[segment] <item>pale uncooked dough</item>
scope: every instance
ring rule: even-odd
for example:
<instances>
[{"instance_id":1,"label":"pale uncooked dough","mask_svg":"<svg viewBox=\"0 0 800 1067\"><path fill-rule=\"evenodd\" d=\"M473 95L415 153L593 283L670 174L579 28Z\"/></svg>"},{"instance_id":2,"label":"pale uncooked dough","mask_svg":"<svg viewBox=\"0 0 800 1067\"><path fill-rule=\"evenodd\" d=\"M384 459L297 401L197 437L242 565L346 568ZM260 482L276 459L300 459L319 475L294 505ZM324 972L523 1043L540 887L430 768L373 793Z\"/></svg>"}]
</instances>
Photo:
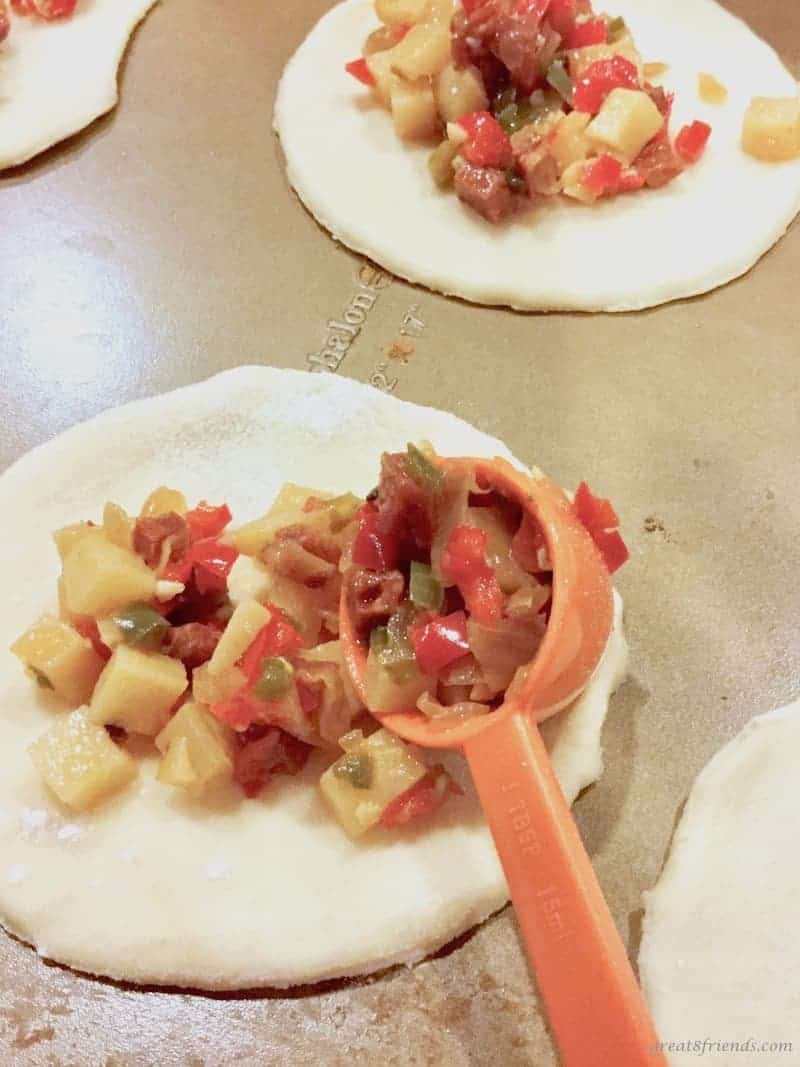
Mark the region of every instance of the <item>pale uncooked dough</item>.
<instances>
[{"instance_id":1,"label":"pale uncooked dough","mask_svg":"<svg viewBox=\"0 0 800 1067\"><path fill-rule=\"evenodd\" d=\"M671 1067L693 1067L700 1062L715 1067L783 1067L796 1062L800 1047L800 939L797 910L800 893L800 789L800 701L755 719L711 760L696 780L674 838L671 853L657 886L647 896L639 963L642 983L662 1040L672 1045L668 1055ZM703 1040L709 1043L699 1059Z\"/></svg>"},{"instance_id":2,"label":"pale uncooked dough","mask_svg":"<svg viewBox=\"0 0 800 1067\"><path fill-rule=\"evenodd\" d=\"M430 148L409 148L396 137L390 117L342 68L358 55L366 35L376 23L372 0L344 0L321 20L288 64L279 89L274 117L291 183L308 209L337 239L403 278L479 303L502 304L525 310L629 311L704 292L744 273L780 238L800 208L800 160L778 165L761 163L745 155L739 145L743 115L751 96L794 96L798 86L775 53L742 22L711 0L615 0L610 10L625 18L646 60L669 62L670 68L659 84L677 92L672 131L697 118L709 122L714 129L704 158L670 185L587 206L561 199L504 226L492 226L461 205L452 192L437 192L426 166ZM703 104L698 97L697 74L710 71L729 88L729 101L722 107Z\"/></svg>"},{"instance_id":3,"label":"pale uncooked dough","mask_svg":"<svg viewBox=\"0 0 800 1067\"><path fill-rule=\"evenodd\" d=\"M280 780L257 801L243 802L239 793L212 808L182 801L155 780L153 763L142 766L137 784L111 804L79 819L59 811L33 772L25 747L46 728L54 711L6 649L20 630L52 604L58 567L49 531L81 517L98 516L107 498L136 510L151 489L160 484L181 486L190 500L228 501L238 522L261 514L285 480L335 491L368 491L374 483L380 450L404 448L408 440L429 439L442 454L510 455L504 445L449 414L404 403L351 380L261 367L236 369L189 388L120 408L75 428L28 454L0 478L0 511L5 517L0 537L5 609L0 621L0 913L4 925L50 957L87 971L129 980L219 989L292 984L373 971L391 963L416 961L504 905L508 896L501 868L460 755L444 757L468 793L452 800L427 825L395 834L376 832L355 844L337 825L314 788L320 767L312 765L300 778ZM609 696L623 676L626 653L618 598L615 628L605 656L590 685L573 707L545 725L560 781L570 801L602 772L600 736Z\"/></svg>"},{"instance_id":4,"label":"pale uncooked dough","mask_svg":"<svg viewBox=\"0 0 800 1067\"><path fill-rule=\"evenodd\" d=\"M79 0L75 13L70 19L47 22L34 18L12 16L10 36L0 47L0 169L20 164L82 129L115 106L118 100L117 70L130 35L157 0Z\"/></svg>"}]
</instances>

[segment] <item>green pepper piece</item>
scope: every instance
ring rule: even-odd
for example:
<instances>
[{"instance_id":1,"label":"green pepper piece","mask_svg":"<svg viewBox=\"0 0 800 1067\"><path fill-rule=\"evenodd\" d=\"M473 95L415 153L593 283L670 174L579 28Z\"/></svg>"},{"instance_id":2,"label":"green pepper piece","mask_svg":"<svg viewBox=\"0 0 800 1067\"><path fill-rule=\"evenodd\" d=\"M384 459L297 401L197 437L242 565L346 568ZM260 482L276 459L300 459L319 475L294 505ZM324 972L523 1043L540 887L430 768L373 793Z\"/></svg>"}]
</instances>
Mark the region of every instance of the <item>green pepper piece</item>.
<instances>
[{"instance_id":1,"label":"green pepper piece","mask_svg":"<svg viewBox=\"0 0 800 1067\"><path fill-rule=\"evenodd\" d=\"M413 647L408 632L409 627L416 617L417 613L416 606L409 600L405 600L387 622L388 647L386 651L392 663L413 662L415 658Z\"/></svg>"},{"instance_id":2,"label":"green pepper piece","mask_svg":"<svg viewBox=\"0 0 800 1067\"><path fill-rule=\"evenodd\" d=\"M380 659L388 647L389 641L389 633L386 626L376 626L369 636L369 651L374 653Z\"/></svg>"},{"instance_id":3,"label":"green pepper piece","mask_svg":"<svg viewBox=\"0 0 800 1067\"><path fill-rule=\"evenodd\" d=\"M47 690L54 690L54 686L46 674L34 666L29 666L28 670L40 688Z\"/></svg>"},{"instance_id":4,"label":"green pepper piece","mask_svg":"<svg viewBox=\"0 0 800 1067\"><path fill-rule=\"evenodd\" d=\"M151 650L159 648L163 637L170 627L169 621L146 603L135 603L130 605L122 611L112 616L112 620L120 632L125 643L133 646Z\"/></svg>"},{"instance_id":5,"label":"green pepper piece","mask_svg":"<svg viewBox=\"0 0 800 1067\"><path fill-rule=\"evenodd\" d=\"M431 491L437 491L444 478L444 474L439 470L434 465L420 449L412 443L408 443L407 448L406 469L414 481L424 489Z\"/></svg>"},{"instance_id":6,"label":"green pepper piece","mask_svg":"<svg viewBox=\"0 0 800 1067\"><path fill-rule=\"evenodd\" d=\"M498 117L501 112L507 108L516 104L516 89L512 86L506 88L495 97L492 109L494 116Z\"/></svg>"},{"instance_id":7,"label":"green pepper piece","mask_svg":"<svg viewBox=\"0 0 800 1067\"><path fill-rule=\"evenodd\" d=\"M623 17L616 17L609 20L607 27L607 35L609 43L613 43L621 38L627 31L627 25Z\"/></svg>"},{"instance_id":8,"label":"green pepper piece","mask_svg":"<svg viewBox=\"0 0 800 1067\"><path fill-rule=\"evenodd\" d=\"M443 596L443 590L441 585L433 576L431 566L413 560L410 567L409 593L412 603L420 609L438 612L442 606Z\"/></svg>"},{"instance_id":9,"label":"green pepper piece","mask_svg":"<svg viewBox=\"0 0 800 1067\"><path fill-rule=\"evenodd\" d=\"M546 76L546 80L561 96L565 101L571 105L573 100L573 83L563 64L560 60L555 60L548 69Z\"/></svg>"},{"instance_id":10,"label":"green pepper piece","mask_svg":"<svg viewBox=\"0 0 800 1067\"><path fill-rule=\"evenodd\" d=\"M390 618L386 627L386 644L378 654L379 661L390 673L395 681L400 682L408 679L418 668L414 651L408 632L409 627L417 615L417 608L410 600L406 600Z\"/></svg>"},{"instance_id":11,"label":"green pepper piece","mask_svg":"<svg viewBox=\"0 0 800 1067\"><path fill-rule=\"evenodd\" d=\"M499 123L507 134L513 133L519 128L517 124L518 114L519 109L516 103L511 103L506 106L496 113L496 118Z\"/></svg>"},{"instance_id":12,"label":"green pepper piece","mask_svg":"<svg viewBox=\"0 0 800 1067\"><path fill-rule=\"evenodd\" d=\"M368 754L349 753L342 757L334 764L333 773L337 778L341 778L347 781L356 789L369 789L373 779L373 764Z\"/></svg>"},{"instance_id":13,"label":"green pepper piece","mask_svg":"<svg viewBox=\"0 0 800 1067\"><path fill-rule=\"evenodd\" d=\"M277 698L284 694L292 683L294 669L287 659L283 657L265 657L261 664L261 674L254 687L255 693L264 700L271 700Z\"/></svg>"}]
</instances>

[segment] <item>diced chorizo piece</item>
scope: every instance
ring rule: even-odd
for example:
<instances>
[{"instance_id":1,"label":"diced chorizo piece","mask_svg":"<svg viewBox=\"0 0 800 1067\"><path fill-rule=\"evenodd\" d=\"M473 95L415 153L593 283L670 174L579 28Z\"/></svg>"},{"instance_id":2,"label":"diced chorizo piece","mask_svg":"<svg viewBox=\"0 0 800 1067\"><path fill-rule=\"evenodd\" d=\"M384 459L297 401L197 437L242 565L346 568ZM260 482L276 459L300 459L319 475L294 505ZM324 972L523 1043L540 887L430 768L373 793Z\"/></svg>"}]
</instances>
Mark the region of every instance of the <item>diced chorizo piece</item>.
<instances>
[{"instance_id":1,"label":"diced chorizo piece","mask_svg":"<svg viewBox=\"0 0 800 1067\"><path fill-rule=\"evenodd\" d=\"M174 511L155 517L137 518L134 529L133 540L134 551L151 567L157 566L162 560L164 543L169 539L169 559L177 559L183 555L189 544L189 531L185 519Z\"/></svg>"},{"instance_id":2,"label":"diced chorizo piece","mask_svg":"<svg viewBox=\"0 0 800 1067\"><path fill-rule=\"evenodd\" d=\"M480 167L465 162L455 170L454 184L455 190L460 200L471 207L490 222L497 223L509 217L515 211L515 201L505 175L502 171L492 168Z\"/></svg>"}]
</instances>

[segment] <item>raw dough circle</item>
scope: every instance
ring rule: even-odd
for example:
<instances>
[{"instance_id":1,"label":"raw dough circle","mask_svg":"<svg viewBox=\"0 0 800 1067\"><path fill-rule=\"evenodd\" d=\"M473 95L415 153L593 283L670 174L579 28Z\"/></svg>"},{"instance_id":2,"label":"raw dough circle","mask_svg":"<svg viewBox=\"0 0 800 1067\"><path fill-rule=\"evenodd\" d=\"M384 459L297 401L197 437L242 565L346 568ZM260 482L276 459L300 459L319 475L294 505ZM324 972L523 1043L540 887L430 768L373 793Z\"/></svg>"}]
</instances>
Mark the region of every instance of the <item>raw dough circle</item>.
<instances>
[{"instance_id":1,"label":"raw dough circle","mask_svg":"<svg viewBox=\"0 0 800 1067\"><path fill-rule=\"evenodd\" d=\"M117 70L130 36L156 0L80 0L74 15L62 21L44 22L36 18L12 16L10 36L0 47L0 170L20 164L84 128L116 105L118 99Z\"/></svg>"},{"instance_id":2,"label":"raw dough circle","mask_svg":"<svg viewBox=\"0 0 800 1067\"><path fill-rule=\"evenodd\" d=\"M668 1054L671 1067L690 1067L700 1062L717 1067L735 1067L757 1063L761 1067L782 1067L796 1058L800 1043L800 940L796 918L800 879L797 856L800 837L800 805L798 801L798 769L800 765L800 701L754 720L715 756L696 779L673 841L670 855L657 886L647 896L639 963L642 983L662 1040L673 1045ZM794 1057L780 1047L787 1042L793 1047Z\"/></svg>"},{"instance_id":3,"label":"raw dough circle","mask_svg":"<svg viewBox=\"0 0 800 1067\"><path fill-rule=\"evenodd\" d=\"M74 817L60 811L35 776L25 749L46 727L55 712L7 650L17 633L52 605L58 567L50 531L75 519L99 514L107 498L134 510L157 484L178 485L192 499L227 500L238 523L261 514L286 480L336 491L371 489L381 450L404 448L408 440L430 439L443 454L510 455L501 443L446 413L405 403L347 379L253 366L105 414L30 452L0 478L0 510L6 517L0 538L6 608L0 621L0 917L6 927L37 947L41 954L86 971L132 981L220 989L295 984L373 971L393 963L416 961L506 904L508 889L460 756L445 757L467 790L426 825L395 834L378 832L354 844L337 825L314 788L320 766L310 766L301 778L280 780L257 801L242 802L239 794L215 809L182 801L154 779L154 760L141 766L137 785L91 815ZM570 801L602 772L600 737L609 695L624 673L626 651L617 600L617 624L602 664L574 707L544 724L558 774Z\"/></svg>"},{"instance_id":4,"label":"raw dough circle","mask_svg":"<svg viewBox=\"0 0 800 1067\"><path fill-rule=\"evenodd\" d=\"M624 16L645 59L671 64L660 85L677 92L672 131L697 118L714 127L706 154L698 164L661 190L645 190L587 207L562 198L505 225L493 226L462 206L452 192L438 193L426 168L430 147L408 147L397 138L389 115L342 68L357 55L375 21L372 0L344 0L319 22L288 64L279 89L274 120L286 158L289 181L312 214L338 240L403 278L478 303L507 305L524 310L629 311L705 292L743 274L780 238L800 208L800 160L778 165L760 163L744 154L739 145L743 115L751 96L795 96L798 87L775 53L741 21L710 0L618 0L612 13ZM722 107L703 104L698 97L697 74L709 70L729 88L729 101Z\"/></svg>"}]
</instances>

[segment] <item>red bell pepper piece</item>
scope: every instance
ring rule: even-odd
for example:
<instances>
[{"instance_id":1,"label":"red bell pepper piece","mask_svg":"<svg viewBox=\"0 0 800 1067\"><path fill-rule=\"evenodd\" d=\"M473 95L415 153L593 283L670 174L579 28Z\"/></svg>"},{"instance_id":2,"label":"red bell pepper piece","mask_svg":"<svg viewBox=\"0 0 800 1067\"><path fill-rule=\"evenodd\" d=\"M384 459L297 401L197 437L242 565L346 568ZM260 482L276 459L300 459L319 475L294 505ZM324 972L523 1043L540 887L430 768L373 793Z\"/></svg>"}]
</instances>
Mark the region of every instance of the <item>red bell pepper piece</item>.
<instances>
[{"instance_id":1,"label":"red bell pepper piece","mask_svg":"<svg viewBox=\"0 0 800 1067\"><path fill-rule=\"evenodd\" d=\"M258 633L239 661L240 666L247 678L248 686L253 686L260 678L262 661L265 657L288 656L305 647L304 639L281 611L272 604L266 605L272 614L270 620Z\"/></svg>"},{"instance_id":2,"label":"red bell pepper piece","mask_svg":"<svg viewBox=\"0 0 800 1067\"><path fill-rule=\"evenodd\" d=\"M162 578L166 581L172 581L179 582L186 585L191 577L193 566L191 559L186 556L182 558L168 563L162 574Z\"/></svg>"},{"instance_id":3,"label":"red bell pepper piece","mask_svg":"<svg viewBox=\"0 0 800 1067\"><path fill-rule=\"evenodd\" d=\"M463 790L452 780L441 765L433 768L413 786L393 799L384 810L379 823L386 828L398 827L414 819L429 815L441 806L449 793L463 794Z\"/></svg>"},{"instance_id":4,"label":"red bell pepper piece","mask_svg":"<svg viewBox=\"0 0 800 1067\"><path fill-rule=\"evenodd\" d=\"M605 561L610 573L613 573L629 559L629 552L618 530L619 519L615 510L609 500L594 496L585 481L580 484L575 494L574 507L577 517L585 527L593 539Z\"/></svg>"},{"instance_id":5,"label":"red bell pepper piece","mask_svg":"<svg viewBox=\"0 0 800 1067\"><path fill-rule=\"evenodd\" d=\"M392 35L396 43L398 43L404 39L412 27L412 23L402 23L395 26Z\"/></svg>"},{"instance_id":6,"label":"red bell pepper piece","mask_svg":"<svg viewBox=\"0 0 800 1067\"><path fill-rule=\"evenodd\" d=\"M399 553L399 543L395 534L379 529L379 511L371 504L365 504L357 514L357 531L354 539L352 553L353 562L357 565L375 571L385 571L393 569L396 565Z\"/></svg>"},{"instance_id":7,"label":"red bell pepper piece","mask_svg":"<svg viewBox=\"0 0 800 1067\"><path fill-rule=\"evenodd\" d=\"M575 23L577 12L577 0L551 0L547 12L547 19L553 29L561 35L562 39L566 39L570 34Z\"/></svg>"},{"instance_id":8,"label":"red bell pepper piece","mask_svg":"<svg viewBox=\"0 0 800 1067\"><path fill-rule=\"evenodd\" d=\"M369 67L366 59L362 57L356 60L350 62L345 65L345 70L360 82L365 85L371 87L375 85L376 81Z\"/></svg>"},{"instance_id":9,"label":"red bell pepper piece","mask_svg":"<svg viewBox=\"0 0 800 1067\"><path fill-rule=\"evenodd\" d=\"M245 687L228 700L210 706L210 710L213 715L236 730L242 731L255 722L261 721L265 704L249 688Z\"/></svg>"},{"instance_id":10,"label":"red bell pepper piece","mask_svg":"<svg viewBox=\"0 0 800 1067\"><path fill-rule=\"evenodd\" d=\"M11 0L11 6L17 15L37 15L41 18L48 21L69 17L73 14L78 0Z\"/></svg>"},{"instance_id":11,"label":"red bell pepper piece","mask_svg":"<svg viewBox=\"0 0 800 1067\"><path fill-rule=\"evenodd\" d=\"M190 538L192 542L207 538L214 538L219 536L231 520L232 516L230 510L226 504L219 506L213 506L202 500L196 508L186 513L185 520L189 528Z\"/></svg>"},{"instance_id":12,"label":"red bell pepper piece","mask_svg":"<svg viewBox=\"0 0 800 1067\"><path fill-rule=\"evenodd\" d=\"M605 100L612 90L619 87L634 89L639 89L639 76L636 66L620 54L611 58L598 60L591 64L575 83L573 94L574 109L592 114L599 112Z\"/></svg>"},{"instance_id":13,"label":"red bell pepper piece","mask_svg":"<svg viewBox=\"0 0 800 1067\"><path fill-rule=\"evenodd\" d=\"M436 674L445 667L469 652L466 614L462 611L457 611L445 616L439 615L424 617L408 630L418 664L424 674Z\"/></svg>"},{"instance_id":14,"label":"red bell pepper piece","mask_svg":"<svg viewBox=\"0 0 800 1067\"><path fill-rule=\"evenodd\" d=\"M89 616L80 616L72 620L71 625L82 636L90 641L97 655L105 661L107 661L111 658L112 650L101 640L96 620Z\"/></svg>"},{"instance_id":15,"label":"red bell pepper piece","mask_svg":"<svg viewBox=\"0 0 800 1067\"><path fill-rule=\"evenodd\" d=\"M618 181L616 191L620 193L634 191L640 189L646 184L645 177L633 167L623 169Z\"/></svg>"},{"instance_id":16,"label":"red bell pepper piece","mask_svg":"<svg viewBox=\"0 0 800 1067\"><path fill-rule=\"evenodd\" d=\"M533 15L540 19L544 17L550 5L551 0L518 0L512 12L516 15L521 17Z\"/></svg>"},{"instance_id":17,"label":"red bell pepper piece","mask_svg":"<svg viewBox=\"0 0 800 1067\"><path fill-rule=\"evenodd\" d=\"M607 22L601 18L593 18L581 23L576 23L567 35L563 47L567 49L576 49L593 45L607 43Z\"/></svg>"},{"instance_id":18,"label":"red bell pepper piece","mask_svg":"<svg viewBox=\"0 0 800 1067\"><path fill-rule=\"evenodd\" d=\"M442 556L441 569L445 579L456 584L460 590L468 610L478 623L490 626L501 618L503 607L503 595L494 572L485 558L488 538L486 531L464 524L455 525Z\"/></svg>"},{"instance_id":19,"label":"red bell pepper piece","mask_svg":"<svg viewBox=\"0 0 800 1067\"><path fill-rule=\"evenodd\" d=\"M621 535L618 530L597 530L592 532L592 536L608 568L610 574L612 574L628 561L630 553Z\"/></svg>"},{"instance_id":20,"label":"red bell pepper piece","mask_svg":"<svg viewBox=\"0 0 800 1067\"><path fill-rule=\"evenodd\" d=\"M0 43L2 43L7 37L10 31L10 20L8 8L5 0L0 0Z\"/></svg>"},{"instance_id":21,"label":"red bell pepper piece","mask_svg":"<svg viewBox=\"0 0 800 1067\"><path fill-rule=\"evenodd\" d=\"M227 579L233 565L239 554L237 550L231 546L222 543L213 538L206 538L191 544L184 558L191 562L196 587L202 595L213 590L222 591L227 590Z\"/></svg>"},{"instance_id":22,"label":"red bell pepper piece","mask_svg":"<svg viewBox=\"0 0 800 1067\"><path fill-rule=\"evenodd\" d=\"M477 166L499 168L507 168L513 164L513 153L510 138L496 119L487 111L478 111L462 117L458 121L467 133L467 140L460 151L467 161Z\"/></svg>"},{"instance_id":23,"label":"red bell pepper piece","mask_svg":"<svg viewBox=\"0 0 800 1067\"><path fill-rule=\"evenodd\" d=\"M68 17L72 15L76 6L77 0L31 0L38 16L49 21Z\"/></svg>"},{"instance_id":24,"label":"red bell pepper piece","mask_svg":"<svg viewBox=\"0 0 800 1067\"><path fill-rule=\"evenodd\" d=\"M623 168L619 160L607 154L604 154L586 163L584 167L581 180L583 185L595 196L600 197L607 194L612 194L617 191Z\"/></svg>"},{"instance_id":25,"label":"red bell pepper piece","mask_svg":"<svg viewBox=\"0 0 800 1067\"><path fill-rule=\"evenodd\" d=\"M468 15L470 15L486 3L486 0L462 0L462 5L464 12Z\"/></svg>"},{"instance_id":26,"label":"red bell pepper piece","mask_svg":"<svg viewBox=\"0 0 800 1067\"><path fill-rule=\"evenodd\" d=\"M693 163L697 161L704 151L711 132L711 127L702 121L696 120L689 125L685 125L678 133L674 145L677 155L687 163Z\"/></svg>"},{"instance_id":27,"label":"red bell pepper piece","mask_svg":"<svg viewBox=\"0 0 800 1067\"><path fill-rule=\"evenodd\" d=\"M596 497L592 492L586 482L582 481L576 491L574 501L574 507L579 519L586 528L590 530L594 528L611 529L619 526L619 518L612 504L608 499Z\"/></svg>"}]
</instances>

